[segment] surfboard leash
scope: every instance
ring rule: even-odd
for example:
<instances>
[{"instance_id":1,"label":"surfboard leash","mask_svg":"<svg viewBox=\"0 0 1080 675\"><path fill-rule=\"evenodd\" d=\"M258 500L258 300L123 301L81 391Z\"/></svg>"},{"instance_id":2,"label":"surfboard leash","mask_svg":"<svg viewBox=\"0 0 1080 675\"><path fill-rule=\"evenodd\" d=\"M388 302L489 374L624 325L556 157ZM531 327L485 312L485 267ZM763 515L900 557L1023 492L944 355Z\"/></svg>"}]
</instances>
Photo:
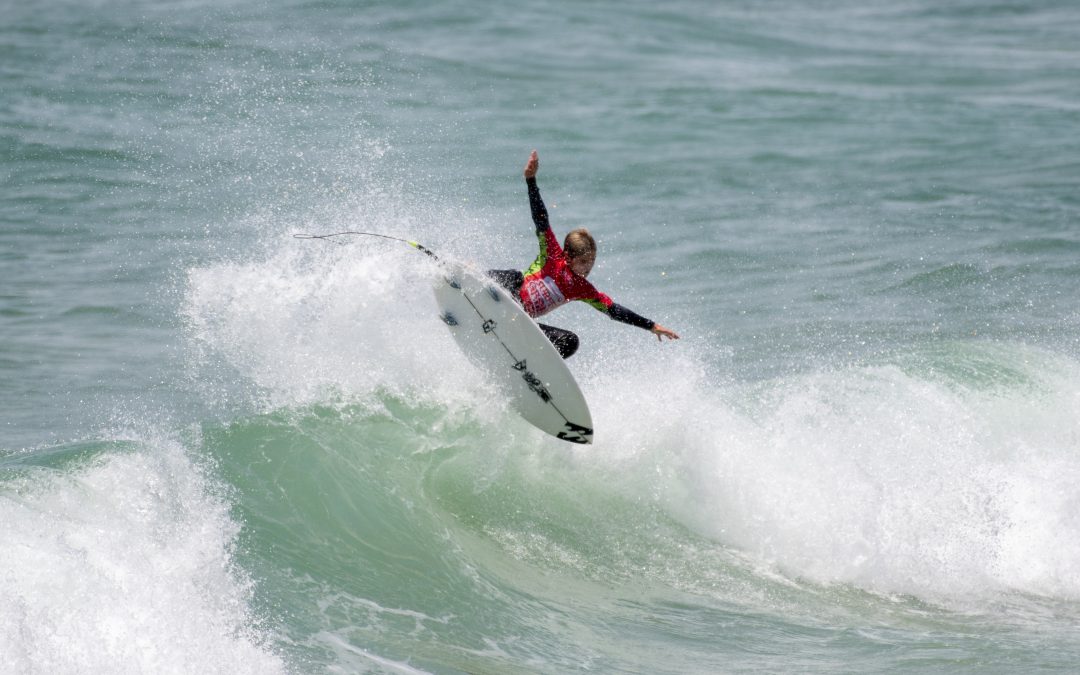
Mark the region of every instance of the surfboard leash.
<instances>
[{"instance_id":1,"label":"surfboard leash","mask_svg":"<svg viewBox=\"0 0 1080 675\"><path fill-rule=\"evenodd\" d=\"M292 236L298 239L319 239L326 240L339 245L345 245L344 242L335 241L331 238L346 236L365 236L376 237L400 242L404 243L424 253L439 262L439 257L430 249L417 242L394 236L371 232L349 231L323 234L297 233Z\"/></svg>"}]
</instances>

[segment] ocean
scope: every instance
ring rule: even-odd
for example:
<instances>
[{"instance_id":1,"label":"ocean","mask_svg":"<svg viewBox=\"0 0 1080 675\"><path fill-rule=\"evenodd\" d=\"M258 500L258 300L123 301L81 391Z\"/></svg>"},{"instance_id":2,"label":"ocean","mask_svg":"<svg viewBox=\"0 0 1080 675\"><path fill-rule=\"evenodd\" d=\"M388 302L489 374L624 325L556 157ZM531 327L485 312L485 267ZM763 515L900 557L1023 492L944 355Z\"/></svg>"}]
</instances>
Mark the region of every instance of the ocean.
<instances>
[{"instance_id":1,"label":"ocean","mask_svg":"<svg viewBox=\"0 0 1080 675\"><path fill-rule=\"evenodd\" d=\"M516 4L363 0L3 1L0 34L0 673L664 673L1066 672L1080 670L1080 8L1069 0L557 1ZM570 365L594 413L595 445L564 444L528 426L461 354L435 314L430 263L405 245L373 238L299 240L293 234L360 230L407 238L484 268L526 268L537 252L521 168L534 148L540 153L539 184L557 234L588 226L600 248L590 280L620 303L680 333L668 343L576 302L544 318L582 336Z\"/></svg>"}]
</instances>

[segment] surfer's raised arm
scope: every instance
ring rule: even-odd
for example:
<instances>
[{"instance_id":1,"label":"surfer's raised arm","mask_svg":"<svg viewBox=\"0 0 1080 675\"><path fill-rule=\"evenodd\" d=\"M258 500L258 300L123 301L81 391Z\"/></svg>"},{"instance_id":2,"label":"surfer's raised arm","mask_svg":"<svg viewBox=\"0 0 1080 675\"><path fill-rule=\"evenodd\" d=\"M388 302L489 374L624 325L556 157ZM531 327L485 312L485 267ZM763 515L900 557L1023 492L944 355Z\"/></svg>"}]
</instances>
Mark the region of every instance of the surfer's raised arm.
<instances>
[{"instance_id":1,"label":"surfer's raised arm","mask_svg":"<svg viewBox=\"0 0 1080 675\"><path fill-rule=\"evenodd\" d=\"M650 331L659 338L680 339L675 332L628 309L597 290L587 279L596 259L597 247L592 235L584 228L577 228L566 235L564 244L560 245L550 227L549 215L540 194L536 180L539 167L538 152L532 150L523 171L528 190L531 210L539 246L539 254L527 270L489 270L488 275L495 279L517 299L531 317L537 318L570 301L581 300L603 312L616 321ZM578 339L573 333L540 323L540 327L558 348L563 358L568 358L577 349ZM573 337L572 341L564 338L566 334Z\"/></svg>"},{"instance_id":2,"label":"surfer's raised arm","mask_svg":"<svg viewBox=\"0 0 1080 675\"><path fill-rule=\"evenodd\" d=\"M538 234L550 228L548 213L539 192L536 180L536 176L539 167L538 152L533 150L524 169L524 175L527 184L532 216Z\"/></svg>"}]
</instances>

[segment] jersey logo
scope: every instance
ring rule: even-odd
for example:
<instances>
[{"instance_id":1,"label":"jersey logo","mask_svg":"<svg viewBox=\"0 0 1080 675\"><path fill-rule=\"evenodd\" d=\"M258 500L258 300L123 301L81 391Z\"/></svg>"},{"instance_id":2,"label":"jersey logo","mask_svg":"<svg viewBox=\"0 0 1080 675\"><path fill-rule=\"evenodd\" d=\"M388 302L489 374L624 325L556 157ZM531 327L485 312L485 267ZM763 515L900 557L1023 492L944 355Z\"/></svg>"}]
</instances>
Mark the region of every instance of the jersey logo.
<instances>
[{"instance_id":1,"label":"jersey logo","mask_svg":"<svg viewBox=\"0 0 1080 675\"><path fill-rule=\"evenodd\" d=\"M532 316L540 316L552 310L566 302L566 298L554 280L549 277L542 277L528 280L521 290L521 294L526 311Z\"/></svg>"}]
</instances>

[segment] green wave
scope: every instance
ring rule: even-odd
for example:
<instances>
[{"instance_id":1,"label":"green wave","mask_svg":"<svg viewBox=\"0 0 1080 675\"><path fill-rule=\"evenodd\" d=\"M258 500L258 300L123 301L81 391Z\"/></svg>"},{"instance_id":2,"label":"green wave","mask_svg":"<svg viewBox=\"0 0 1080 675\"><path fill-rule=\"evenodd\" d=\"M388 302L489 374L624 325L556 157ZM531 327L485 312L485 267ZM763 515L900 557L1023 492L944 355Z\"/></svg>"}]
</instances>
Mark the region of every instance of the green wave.
<instances>
[{"instance_id":1,"label":"green wave","mask_svg":"<svg viewBox=\"0 0 1080 675\"><path fill-rule=\"evenodd\" d=\"M233 494L237 518L246 525L239 554L242 565L261 581L256 592L258 606L268 616L282 616L278 626L298 663L334 663L342 658L328 634L381 655L438 671L499 672L534 660L548 670L575 670L601 652L605 663L622 663L628 668L645 654L597 639L596 627L607 623L643 635L642 649L664 643L639 605L641 592L668 604L690 617L733 620L740 599L773 596L777 605L798 606L783 585L760 576L738 553L698 536L670 517L650 494L630 492L609 474L578 465L571 455L528 432L494 429L436 406L420 406L386 395L371 405L276 412L205 431L202 444ZM715 659L715 646L705 637L687 644L687 659Z\"/></svg>"}]
</instances>

